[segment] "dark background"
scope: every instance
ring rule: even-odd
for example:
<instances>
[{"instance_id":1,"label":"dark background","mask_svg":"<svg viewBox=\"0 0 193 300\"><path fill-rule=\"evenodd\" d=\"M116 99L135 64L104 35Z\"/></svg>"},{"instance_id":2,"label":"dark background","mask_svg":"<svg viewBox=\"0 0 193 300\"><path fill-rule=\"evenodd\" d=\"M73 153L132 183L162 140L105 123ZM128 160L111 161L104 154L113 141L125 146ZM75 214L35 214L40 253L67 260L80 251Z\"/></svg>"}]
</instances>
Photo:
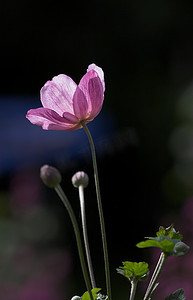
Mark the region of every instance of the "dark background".
<instances>
[{"instance_id":1,"label":"dark background","mask_svg":"<svg viewBox=\"0 0 193 300\"><path fill-rule=\"evenodd\" d=\"M193 98L192 89L193 67L193 1L82 1L78 2L68 1L10 1L1 2L0 18L1 22L1 111L5 113L2 125L2 149L13 147L11 140L13 136L22 140L22 146L17 146L21 156L29 150L28 139L37 149L41 142L40 136L48 134L40 128L36 129L37 135L30 135L33 126L25 119L25 113L28 109L40 106L39 91L46 81L61 73L67 74L78 83L90 63L95 63L104 69L106 88L104 106L104 115L100 114L98 123L103 122L96 139L101 187L109 248L114 294L119 299L119 285L124 298L128 288L126 281L116 274L116 268L125 260L139 260L150 259L149 252L136 250L135 244L146 236L153 236L160 225L168 226L173 222L180 223L180 214L186 200L192 197L193 189L193 144ZM34 198L39 197L42 207L54 212L54 217L59 219L59 234L40 246L38 241L29 243L37 255L54 247L65 248L71 255L72 264L63 296L41 296L41 300L51 300L69 299L75 294L84 293L84 285L80 271L75 242L70 224L62 206L53 192L43 187L39 179L39 167L44 163L54 163L61 171L65 180L65 190L71 199L77 198L77 191L71 186L70 179L74 172L83 169L89 174L90 184L87 190L87 197L95 199L93 184L91 159L90 154L86 153L70 162L51 158L35 160L25 160L25 164L14 166L10 163L6 170L0 169L1 191L2 222L10 222L13 226L13 219L19 222L36 207ZM103 264L98 221L95 201L88 200L88 219L91 244L99 285L105 290L104 279L100 272ZM14 192L19 185L26 191L15 199L31 198L20 210L15 202L16 214L11 205ZM15 281L7 276L8 287L0 286L1 299L11 300L4 291L15 290ZM71 200L74 208L80 220L78 201ZM16 290L27 285L23 278L17 285ZM63 132L57 139L65 139L67 133ZM23 300L19 291L14 300ZM71 132L70 138L75 139L78 133ZM16 126L19 122L25 122L23 128ZM50 138L50 145L54 143L53 133ZM193 295L193 291L187 288L188 295ZM38 295L33 295L33 300L39 300ZM26 299L32 299L30 291ZM0 150L1 159L5 161L3 154ZM19 107L23 107L22 115L19 111ZM64 235L62 227L67 228ZM5 269L14 267L5 265ZM31 154L36 157L36 150ZM38 190L34 196L34 189ZM63 140L62 147L66 146ZM17 116L17 124L14 123Z\"/></svg>"}]
</instances>

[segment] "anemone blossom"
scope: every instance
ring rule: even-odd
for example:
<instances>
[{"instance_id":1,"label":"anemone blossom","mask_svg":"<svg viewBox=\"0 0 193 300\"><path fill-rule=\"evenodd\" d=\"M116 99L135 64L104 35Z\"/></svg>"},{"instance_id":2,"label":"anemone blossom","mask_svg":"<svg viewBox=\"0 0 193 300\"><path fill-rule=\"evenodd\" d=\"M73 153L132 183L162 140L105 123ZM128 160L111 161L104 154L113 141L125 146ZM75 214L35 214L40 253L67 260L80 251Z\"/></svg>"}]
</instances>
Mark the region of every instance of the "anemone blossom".
<instances>
[{"instance_id":1,"label":"anemone blossom","mask_svg":"<svg viewBox=\"0 0 193 300\"><path fill-rule=\"evenodd\" d=\"M61 130L66 131L75 130L82 127L82 122L87 123L93 120L99 113L103 105L105 86L103 70L94 64L88 65L87 73L83 76L78 85L69 77L67 75L63 74L53 77L52 81L47 81L40 91L41 100L43 107L29 110L26 116L29 121L33 124L41 126L46 130Z\"/></svg>"}]
</instances>

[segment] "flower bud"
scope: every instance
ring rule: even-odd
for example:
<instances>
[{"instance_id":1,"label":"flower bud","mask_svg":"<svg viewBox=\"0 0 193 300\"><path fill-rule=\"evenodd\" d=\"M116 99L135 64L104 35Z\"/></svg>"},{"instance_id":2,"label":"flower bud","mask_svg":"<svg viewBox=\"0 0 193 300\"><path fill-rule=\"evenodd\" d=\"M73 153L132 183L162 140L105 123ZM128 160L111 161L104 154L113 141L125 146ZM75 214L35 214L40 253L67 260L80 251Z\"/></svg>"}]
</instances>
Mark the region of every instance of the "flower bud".
<instances>
[{"instance_id":1,"label":"flower bud","mask_svg":"<svg viewBox=\"0 0 193 300\"><path fill-rule=\"evenodd\" d=\"M71 300L80 300L82 298L78 296L74 296L74 298L73 296Z\"/></svg>"},{"instance_id":2,"label":"flower bud","mask_svg":"<svg viewBox=\"0 0 193 300\"><path fill-rule=\"evenodd\" d=\"M189 251L190 247L184 243L180 241L181 242L177 242L174 247L173 251L173 255L178 256L182 256L184 255Z\"/></svg>"},{"instance_id":3,"label":"flower bud","mask_svg":"<svg viewBox=\"0 0 193 300\"><path fill-rule=\"evenodd\" d=\"M55 188L61 182L62 178L60 172L54 167L47 165L45 165L41 167L40 172L40 177L46 186L50 187L51 188Z\"/></svg>"},{"instance_id":4,"label":"flower bud","mask_svg":"<svg viewBox=\"0 0 193 300\"><path fill-rule=\"evenodd\" d=\"M87 174L85 173L86 172L80 171L76 173L75 173L72 178L72 184L75 185L73 186L77 188L82 185L84 188L88 186L89 179Z\"/></svg>"}]
</instances>

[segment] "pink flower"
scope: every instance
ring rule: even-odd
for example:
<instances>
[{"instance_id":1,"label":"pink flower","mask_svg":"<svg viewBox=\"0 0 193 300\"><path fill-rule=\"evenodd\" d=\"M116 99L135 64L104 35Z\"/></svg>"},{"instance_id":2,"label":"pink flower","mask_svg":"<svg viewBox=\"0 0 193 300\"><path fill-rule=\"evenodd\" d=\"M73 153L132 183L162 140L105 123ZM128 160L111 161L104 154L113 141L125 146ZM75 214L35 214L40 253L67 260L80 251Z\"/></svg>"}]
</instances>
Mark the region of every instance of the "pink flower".
<instances>
[{"instance_id":1,"label":"pink flower","mask_svg":"<svg viewBox=\"0 0 193 300\"><path fill-rule=\"evenodd\" d=\"M48 130L75 130L82 127L81 122L83 121L87 123L93 120L99 113L102 107L104 96L105 87L103 70L94 64L90 64L87 70L87 73L83 76L78 85L69 77L63 74L53 77L52 81L47 81L40 91L41 100L43 107L29 110L26 116L30 122L36 125L42 126L43 129Z\"/></svg>"}]
</instances>

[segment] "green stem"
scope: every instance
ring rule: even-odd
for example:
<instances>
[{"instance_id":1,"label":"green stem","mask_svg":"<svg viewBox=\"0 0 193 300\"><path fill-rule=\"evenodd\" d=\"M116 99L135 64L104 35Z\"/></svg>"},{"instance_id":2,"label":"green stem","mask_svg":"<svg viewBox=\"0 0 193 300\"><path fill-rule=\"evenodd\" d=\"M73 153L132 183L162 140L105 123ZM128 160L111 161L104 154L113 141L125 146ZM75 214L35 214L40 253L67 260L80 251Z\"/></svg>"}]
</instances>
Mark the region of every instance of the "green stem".
<instances>
[{"instance_id":1,"label":"green stem","mask_svg":"<svg viewBox=\"0 0 193 300\"><path fill-rule=\"evenodd\" d=\"M143 300L149 300L156 286L157 282L158 279L165 264L167 256L166 254L162 252L159 259L153 274L145 295Z\"/></svg>"},{"instance_id":2,"label":"green stem","mask_svg":"<svg viewBox=\"0 0 193 300\"><path fill-rule=\"evenodd\" d=\"M138 281L133 281L132 280L131 285L130 300L134 300L137 286Z\"/></svg>"},{"instance_id":3,"label":"green stem","mask_svg":"<svg viewBox=\"0 0 193 300\"><path fill-rule=\"evenodd\" d=\"M153 273L153 274L150 281L147 289L146 294L148 293L152 285L152 283L154 279L155 275L156 276L158 268L159 270L160 265L162 262L163 257L162 252L161 254L158 261Z\"/></svg>"},{"instance_id":4,"label":"green stem","mask_svg":"<svg viewBox=\"0 0 193 300\"><path fill-rule=\"evenodd\" d=\"M92 137L88 128L84 122L82 122L82 126L88 138L90 144L92 156L95 183L96 189L97 201L99 214L101 230L102 239L104 256L105 270L106 282L107 290L108 300L112 300L111 293L110 272L109 267L109 263L107 245L106 234L105 229L105 225L103 213L101 197L100 193L100 189L98 173L97 165L95 148L94 143Z\"/></svg>"},{"instance_id":5,"label":"green stem","mask_svg":"<svg viewBox=\"0 0 193 300\"><path fill-rule=\"evenodd\" d=\"M96 288L96 284L94 274L90 252L89 244L88 239L87 229L86 220L85 206L84 195L84 189L83 185L80 185L79 188L79 196L80 200L81 214L82 222L83 234L85 247L87 260L90 277L92 286L92 288Z\"/></svg>"},{"instance_id":6,"label":"green stem","mask_svg":"<svg viewBox=\"0 0 193 300\"><path fill-rule=\"evenodd\" d=\"M76 219L72 208L65 194L60 185L55 186L55 190L58 195L62 201L66 208L69 214L74 230L76 238L78 249L81 265L82 270L86 286L91 300L94 300L93 297L91 290L91 286L85 260L82 245L81 240L80 233Z\"/></svg>"}]
</instances>

